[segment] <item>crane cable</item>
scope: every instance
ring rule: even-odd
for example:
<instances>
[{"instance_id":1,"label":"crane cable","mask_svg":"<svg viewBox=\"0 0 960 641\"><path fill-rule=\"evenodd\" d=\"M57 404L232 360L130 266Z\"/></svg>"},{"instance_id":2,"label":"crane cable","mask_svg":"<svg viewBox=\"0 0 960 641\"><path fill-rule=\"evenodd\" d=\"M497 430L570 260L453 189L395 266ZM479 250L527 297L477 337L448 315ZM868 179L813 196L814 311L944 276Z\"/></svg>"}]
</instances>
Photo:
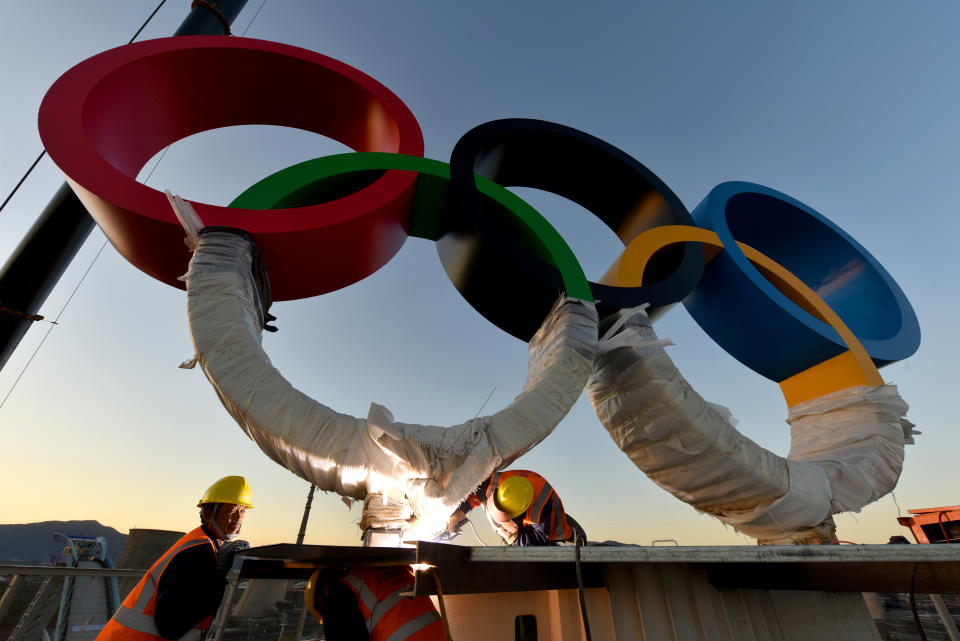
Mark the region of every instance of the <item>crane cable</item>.
<instances>
[{"instance_id":1,"label":"crane cable","mask_svg":"<svg viewBox=\"0 0 960 641\"><path fill-rule=\"evenodd\" d=\"M46 154L46 150L43 149L11 191L0 206L0 213L17 192L22 185L35 168L40 161ZM139 35L157 13L167 0L162 0L130 39L127 44L131 44Z\"/></svg>"},{"instance_id":2,"label":"crane cable","mask_svg":"<svg viewBox=\"0 0 960 641\"><path fill-rule=\"evenodd\" d=\"M55 326L105 248L108 241L105 240L76 285L54 321L51 321L48 329L30 357L19 373L4 397L0 402L0 409L2 409L49 335L53 328ZM38 163L46 153L44 149L18 183L0 206L0 213ZM133 42L162 7L167 0L162 0L126 44ZM146 185L171 147L167 145L142 183ZM262 10L267 0L263 0L251 20L245 28L241 37L246 34Z\"/></svg>"}]
</instances>

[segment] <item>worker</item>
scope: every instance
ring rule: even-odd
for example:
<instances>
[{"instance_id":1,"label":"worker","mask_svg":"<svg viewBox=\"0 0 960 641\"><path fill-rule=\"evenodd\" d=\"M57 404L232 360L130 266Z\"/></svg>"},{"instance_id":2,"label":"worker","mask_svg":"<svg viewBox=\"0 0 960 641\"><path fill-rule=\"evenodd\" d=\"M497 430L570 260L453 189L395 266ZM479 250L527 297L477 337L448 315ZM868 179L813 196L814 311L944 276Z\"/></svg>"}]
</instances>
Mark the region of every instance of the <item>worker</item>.
<instances>
[{"instance_id":1,"label":"worker","mask_svg":"<svg viewBox=\"0 0 960 641\"><path fill-rule=\"evenodd\" d=\"M350 570L329 568L315 571L308 584L304 597L309 611L322 623L325 641L444 641L445 636L442 622L428 596L403 596L413 589L414 577L412 569L405 565L400 566L355 568Z\"/></svg>"},{"instance_id":2,"label":"worker","mask_svg":"<svg viewBox=\"0 0 960 641\"><path fill-rule=\"evenodd\" d=\"M97 637L95 641L156 641L162 639L198 641L204 637L221 602L226 584L226 574L232 567L235 553L249 547L248 543L237 538L247 509L252 508L250 486L242 476L227 476L217 481L207 489L198 503L201 525L184 535L156 561L133 589Z\"/></svg>"},{"instance_id":3,"label":"worker","mask_svg":"<svg viewBox=\"0 0 960 641\"><path fill-rule=\"evenodd\" d=\"M467 521L467 513L473 509L482 506L494 530L509 546L573 545L579 537L585 543L586 537L582 529L574 519L565 513L561 500L546 479L534 472L523 470L509 470L495 473L485 481L461 504L448 521L447 530L452 535L458 534Z\"/></svg>"}]
</instances>

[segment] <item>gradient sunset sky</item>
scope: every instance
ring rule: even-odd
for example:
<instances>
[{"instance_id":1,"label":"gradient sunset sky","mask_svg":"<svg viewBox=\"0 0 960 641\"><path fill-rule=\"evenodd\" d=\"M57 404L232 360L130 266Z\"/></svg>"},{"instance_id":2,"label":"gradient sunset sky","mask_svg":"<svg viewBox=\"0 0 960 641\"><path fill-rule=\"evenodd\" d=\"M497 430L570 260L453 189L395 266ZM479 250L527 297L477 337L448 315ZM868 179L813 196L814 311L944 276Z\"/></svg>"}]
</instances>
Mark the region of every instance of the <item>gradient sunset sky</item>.
<instances>
[{"instance_id":1,"label":"gradient sunset sky","mask_svg":"<svg viewBox=\"0 0 960 641\"><path fill-rule=\"evenodd\" d=\"M446 161L460 136L481 122L508 117L538 118L572 126L604 139L637 158L668 184L690 210L720 181L743 180L770 186L810 205L849 233L880 261L903 289L919 316L923 342L917 355L881 370L885 380L897 384L922 435L908 451L897 491L857 514L838 515L840 539L877 544L904 532L895 518L911 508L958 504L955 368L959 357L956 247L960 83L957 3L803 2L515 2L250 0L233 27L237 34L296 45L334 57L371 75L400 96L421 123L428 157ZM176 367L192 356L184 293L153 280L123 260L96 229L40 312L59 324L36 323L0 375L0 524L60 519L94 519L123 531L133 527L186 530L196 523L195 503L206 486L223 475L243 474L253 486L256 509L248 514L243 535L256 545L294 541L309 484L267 459L226 414L201 372ZM463 301L443 272L432 243L412 237L390 264L360 283L314 299L274 304L279 332L264 337L266 353L290 382L315 399L345 413L365 417L371 400L384 405L402 422L453 425L482 413L500 410L521 390L526 370L526 345L492 326ZM616 448L584 396L552 435L514 465L546 475L591 538L646 544L655 539L676 539L683 545L753 543L659 489ZM6 196L41 149L35 117L46 88L74 63L128 41L156 3L54 0L50 2L0 2L0 197ZM173 145L156 167L150 161L140 179L191 199L225 205L254 181L291 164L347 148L315 134L274 127L235 127L198 134ZM668 353L703 397L731 409L743 433L781 456L790 450L786 408L778 386L745 368L713 343L680 306L657 322L657 332L675 343ZM623 248L617 237L588 213L557 196L518 189L560 230L593 280L603 274ZM46 158L0 216L0 259L10 254L64 178ZM317 494L306 543L358 544L359 507L350 510L334 494ZM188 0L166 2L139 39L170 36L190 9Z\"/></svg>"}]
</instances>

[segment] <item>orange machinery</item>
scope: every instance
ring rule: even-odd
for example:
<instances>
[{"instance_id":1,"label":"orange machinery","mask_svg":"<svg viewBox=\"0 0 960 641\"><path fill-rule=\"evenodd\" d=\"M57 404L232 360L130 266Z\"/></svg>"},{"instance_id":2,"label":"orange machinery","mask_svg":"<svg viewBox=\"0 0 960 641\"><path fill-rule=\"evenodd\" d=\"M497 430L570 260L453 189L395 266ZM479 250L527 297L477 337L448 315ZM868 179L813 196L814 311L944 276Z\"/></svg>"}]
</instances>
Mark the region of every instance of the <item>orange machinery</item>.
<instances>
[{"instance_id":1,"label":"orange machinery","mask_svg":"<svg viewBox=\"0 0 960 641\"><path fill-rule=\"evenodd\" d=\"M960 542L960 506L948 506L907 510L912 516L897 518L900 524L910 529L917 543L951 543Z\"/></svg>"}]
</instances>

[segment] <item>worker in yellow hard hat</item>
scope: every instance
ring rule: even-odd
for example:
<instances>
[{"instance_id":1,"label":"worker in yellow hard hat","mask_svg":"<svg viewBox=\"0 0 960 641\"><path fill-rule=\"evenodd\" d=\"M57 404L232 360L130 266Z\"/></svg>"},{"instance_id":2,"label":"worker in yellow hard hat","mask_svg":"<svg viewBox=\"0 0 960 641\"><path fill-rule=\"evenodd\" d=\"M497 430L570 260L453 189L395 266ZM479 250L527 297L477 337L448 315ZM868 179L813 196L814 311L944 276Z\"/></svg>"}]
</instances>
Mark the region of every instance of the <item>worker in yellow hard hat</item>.
<instances>
[{"instance_id":1,"label":"worker in yellow hard hat","mask_svg":"<svg viewBox=\"0 0 960 641\"><path fill-rule=\"evenodd\" d=\"M227 476L217 481L206 490L198 502L201 524L182 537L157 560L131 592L97 637L96 641L158 641L162 639L200 640L209 628L223 597L227 572L232 568L235 555L250 544L237 538L247 509L253 508L250 487L245 478L240 476Z\"/></svg>"},{"instance_id":2,"label":"worker in yellow hard hat","mask_svg":"<svg viewBox=\"0 0 960 641\"><path fill-rule=\"evenodd\" d=\"M586 538L581 527L565 512L560 498L547 481L540 474L525 470L509 470L495 473L464 501L449 519L447 529L451 535L457 534L466 522L468 511L482 506L494 530L509 546L536 546L573 544L579 536L584 542Z\"/></svg>"},{"instance_id":3,"label":"worker in yellow hard hat","mask_svg":"<svg viewBox=\"0 0 960 641\"><path fill-rule=\"evenodd\" d=\"M203 495L197 505L201 510L201 521L206 528L221 541L232 541L236 539L241 528L246 509L254 507L251 503L251 488L243 476L227 476L214 483Z\"/></svg>"}]
</instances>

